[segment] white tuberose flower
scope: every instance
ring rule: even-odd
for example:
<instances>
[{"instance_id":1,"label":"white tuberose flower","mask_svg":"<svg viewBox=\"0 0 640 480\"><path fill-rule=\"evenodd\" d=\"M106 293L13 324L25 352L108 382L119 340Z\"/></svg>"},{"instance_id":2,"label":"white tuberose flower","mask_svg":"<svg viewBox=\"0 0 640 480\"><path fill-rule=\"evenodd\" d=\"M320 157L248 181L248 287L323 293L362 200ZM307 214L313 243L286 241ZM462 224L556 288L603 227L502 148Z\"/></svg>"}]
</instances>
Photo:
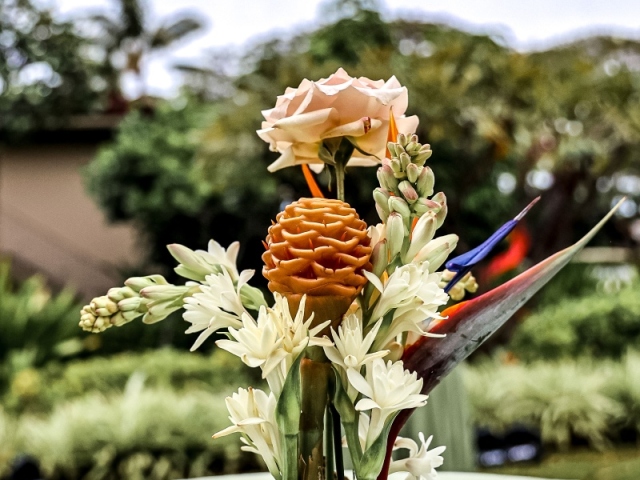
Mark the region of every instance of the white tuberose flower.
<instances>
[{"instance_id":1,"label":"white tuberose flower","mask_svg":"<svg viewBox=\"0 0 640 480\"><path fill-rule=\"evenodd\" d=\"M443 464L443 459L441 455L447 447L441 446L428 451L428 449L433 437L432 435L425 441L423 433L420 431L419 436L421 443L420 449L413 439L398 437L393 448L394 450L404 448L409 450L409 457L404 459L392 461L390 466L389 473L404 472L408 473L406 480L433 480L437 477L437 473L435 469Z\"/></svg>"},{"instance_id":2,"label":"white tuberose flower","mask_svg":"<svg viewBox=\"0 0 640 480\"><path fill-rule=\"evenodd\" d=\"M182 245L176 244L169 245L168 249L174 258L181 263L175 269L176 273L186 278L197 281L202 281L208 274L218 274L225 270L229 273L234 281L238 280L239 276L236 264L237 257L239 249L239 242L232 242L226 251L220 244L213 240L210 240L207 251L201 250L194 251Z\"/></svg>"},{"instance_id":3,"label":"white tuberose flower","mask_svg":"<svg viewBox=\"0 0 640 480\"><path fill-rule=\"evenodd\" d=\"M290 368L300 353L308 346L332 346L331 340L325 338L318 338L317 334L328 325L330 321L325 322L313 328L310 328L314 315L305 320L304 315L306 296L301 301L294 319L290 313L287 300L278 293L274 293L275 303L273 308L260 308L257 322L247 314L242 316L242 328L229 327L229 333L234 340L219 340L216 344L220 347L240 357L244 363L252 367L260 366L272 392L279 396Z\"/></svg>"},{"instance_id":4,"label":"white tuberose flower","mask_svg":"<svg viewBox=\"0 0 640 480\"><path fill-rule=\"evenodd\" d=\"M236 341L228 340L219 340L215 343L221 348L230 352L239 357L247 365L252 368L261 367L263 371L263 379L268 374L286 357L287 353L282 347L283 339L279 334L277 327L268 314L265 307L261 307L257 322L249 315L245 313L242 317L242 326L239 330L229 327L229 335Z\"/></svg>"},{"instance_id":5,"label":"white tuberose flower","mask_svg":"<svg viewBox=\"0 0 640 480\"><path fill-rule=\"evenodd\" d=\"M191 351L195 350L212 334L218 330L223 328L243 326L240 317L247 312L242 305L240 297L240 290L253 275L254 270L245 270L239 276L236 287L230 273L225 270L222 273L207 275L204 283L200 288L201 292L185 299L183 319L193 324L186 331L186 333L202 332L191 347Z\"/></svg>"},{"instance_id":6,"label":"white tuberose flower","mask_svg":"<svg viewBox=\"0 0 640 480\"><path fill-rule=\"evenodd\" d=\"M381 318L391 310L395 310L391 324L380 336L374 344L374 350L385 346L398 335L407 331L423 335L429 334L421 329L420 325L428 318L441 318L438 314L437 309L448 301L448 296L439 285L441 273L429 273L429 265L427 261L420 264L411 263L397 268L384 285L377 276L369 272L364 272L368 279L381 294L372 314L372 318Z\"/></svg>"},{"instance_id":7,"label":"white tuberose flower","mask_svg":"<svg viewBox=\"0 0 640 480\"><path fill-rule=\"evenodd\" d=\"M382 358L389 352L384 350L377 352L368 353L380 327L381 322L377 322L368 334L363 338L362 320L355 314L351 314L346 317L338 328L338 333L331 327L332 335L335 345L324 347L325 353L330 360L344 369L352 368L359 371L361 367L377 358Z\"/></svg>"},{"instance_id":8,"label":"white tuberose flower","mask_svg":"<svg viewBox=\"0 0 640 480\"><path fill-rule=\"evenodd\" d=\"M371 362L377 358L383 358L389 351L385 350L369 353L382 322L377 322L368 334L363 339L362 319L356 314L351 314L346 317L338 328L338 332L331 328L332 335L335 345L328 346L324 347L325 354L332 363L341 367L340 375L343 385L352 401L356 398L357 392L351 384L347 381L346 370L350 368L360 371L361 367Z\"/></svg>"},{"instance_id":9,"label":"white tuberose flower","mask_svg":"<svg viewBox=\"0 0 640 480\"><path fill-rule=\"evenodd\" d=\"M370 245L372 248L378 243L386 238L386 225L383 223L379 223L373 227L373 225L368 227L368 235L371 239Z\"/></svg>"},{"instance_id":10,"label":"white tuberose flower","mask_svg":"<svg viewBox=\"0 0 640 480\"><path fill-rule=\"evenodd\" d=\"M367 449L374 442L381 432L388 417L401 410L415 408L425 405L428 397L420 393L422 386L422 379L417 379L417 374L405 370L401 361L393 363L390 361L386 363L381 359L376 359L366 366L366 378L354 369L349 369L347 373L349 382L361 393L366 397L360 400L355 406L356 410L363 411L371 410L371 423L367 435Z\"/></svg>"},{"instance_id":11,"label":"white tuberose flower","mask_svg":"<svg viewBox=\"0 0 640 480\"><path fill-rule=\"evenodd\" d=\"M241 439L245 445L242 450L258 454L263 458L271 474L276 478L280 478L281 452L280 438L275 417L276 399L272 392L269 396L261 390L251 388L247 390L240 388L238 392L226 398L226 403L232 425L215 434L212 438L217 438L234 433L241 433L247 436Z\"/></svg>"}]
</instances>

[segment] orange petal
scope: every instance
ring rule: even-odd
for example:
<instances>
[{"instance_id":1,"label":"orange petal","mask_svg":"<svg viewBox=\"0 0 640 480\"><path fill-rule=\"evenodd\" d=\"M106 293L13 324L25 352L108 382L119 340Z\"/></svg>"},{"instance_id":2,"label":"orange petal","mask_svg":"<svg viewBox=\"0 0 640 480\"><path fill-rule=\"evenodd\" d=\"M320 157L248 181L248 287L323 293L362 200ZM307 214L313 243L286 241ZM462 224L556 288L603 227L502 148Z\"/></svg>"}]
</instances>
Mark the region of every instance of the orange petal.
<instances>
[{"instance_id":1,"label":"orange petal","mask_svg":"<svg viewBox=\"0 0 640 480\"><path fill-rule=\"evenodd\" d=\"M411 229L410 228L410 233L412 234L419 219L419 217L415 217L412 222Z\"/></svg>"},{"instance_id":2,"label":"orange petal","mask_svg":"<svg viewBox=\"0 0 640 480\"><path fill-rule=\"evenodd\" d=\"M390 108L389 123L388 133L387 138L387 142L396 142L398 135L398 130L393 113L392 108ZM386 157L389 158L391 157L388 147L386 150Z\"/></svg>"},{"instance_id":3,"label":"orange petal","mask_svg":"<svg viewBox=\"0 0 640 480\"><path fill-rule=\"evenodd\" d=\"M302 168L304 176L309 188L312 195L317 198L325 198L322 192L316 182L310 169L307 164L302 164Z\"/></svg>"}]
</instances>

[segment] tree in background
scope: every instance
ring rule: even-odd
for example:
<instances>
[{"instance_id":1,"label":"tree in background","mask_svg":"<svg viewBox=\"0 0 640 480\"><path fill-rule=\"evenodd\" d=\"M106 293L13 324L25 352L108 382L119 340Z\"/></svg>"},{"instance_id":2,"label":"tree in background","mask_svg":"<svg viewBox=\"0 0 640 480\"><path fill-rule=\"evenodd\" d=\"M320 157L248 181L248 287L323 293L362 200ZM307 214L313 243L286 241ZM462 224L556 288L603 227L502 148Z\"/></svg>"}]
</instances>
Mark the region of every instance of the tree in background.
<instances>
[{"instance_id":1,"label":"tree in background","mask_svg":"<svg viewBox=\"0 0 640 480\"><path fill-rule=\"evenodd\" d=\"M351 74L384 79L395 73L411 92L408 114L416 114L422 119L417 134L432 145L431 167L438 172L438 188L447 194L452 221L446 227L461 236L460 252L477 245L532 198L543 193L544 203L526 218L535 235L530 258L536 260L570 243L609 208L609 203L623 191L638 200L640 193L640 159L636 155L640 131L637 103L640 97L640 74L637 69L639 41L592 38L536 53L517 53L497 38L466 33L446 26L406 20L386 22L369 2L343 0L326 5L330 23L288 39L273 39L254 45L242 56L232 59L240 75L228 71L229 55L210 66L216 82L201 82L207 70L199 69L199 99L210 99L215 114L193 130L199 139L184 152L185 164L198 173L190 177L195 189L208 192L200 213L196 213L198 200L191 203L193 230L165 227L162 217L171 217L171 201L157 221L142 210L131 209L128 218L145 218L145 228L154 237L154 259L160 260L164 244L179 241L184 232L187 246L204 246L204 238L214 237L224 244L230 237L227 228L233 229L247 249L260 250L261 232L279 210L279 204L308 193L299 171L291 168L268 177L266 167L275 155L253 133L262 120L260 111L289 85L297 85L303 77L321 78L344 64ZM375 181L375 169L364 169L347 176L347 200L361 210L369 223L375 221L375 212L365 213ZM632 243L627 232L637 203L629 203L624 216L611 223L600 237L602 242ZM164 139L173 128L168 120L162 120L165 132L137 161L160 165ZM120 156L122 144L119 140L112 148L113 164L131 165L130 157ZM218 231L213 229L211 209L231 215ZM95 195L115 218L124 218L101 193ZM157 128L159 117L137 117L141 127ZM110 169L94 169L90 175L98 185ZM118 190L123 199L144 193L133 187ZM165 183L170 172L157 173L155 182ZM328 189L328 177L318 177L324 189ZM129 141L141 143L142 130ZM121 139L130 134L123 124Z\"/></svg>"},{"instance_id":2,"label":"tree in background","mask_svg":"<svg viewBox=\"0 0 640 480\"><path fill-rule=\"evenodd\" d=\"M0 112L0 136L4 139L13 138L15 134L23 134L37 129L58 127L64 123L69 115L100 110L104 101L106 84L101 76L101 65L87 54L88 41L77 34L72 23L55 20L50 12L37 6L29 0L3 0L0 10Z\"/></svg>"},{"instance_id":3,"label":"tree in background","mask_svg":"<svg viewBox=\"0 0 640 480\"><path fill-rule=\"evenodd\" d=\"M178 42L190 34L202 29L203 23L194 16L183 14L176 19L163 19L159 26L151 27L149 17L149 11L145 7L143 0L117 0L118 10L116 15L100 14L94 14L89 17L90 22L99 27L94 33L96 41L104 48L109 64L117 74L110 78L110 87L115 100L120 91L119 81L122 74L129 72L135 74L140 90L139 96L145 96L145 87L143 77L143 63L145 57Z\"/></svg>"},{"instance_id":4,"label":"tree in background","mask_svg":"<svg viewBox=\"0 0 640 480\"><path fill-rule=\"evenodd\" d=\"M193 248L203 248L211 237L225 245L229 245L236 237L243 239L243 248L249 244L261 245L263 225L278 206L275 183L250 164L257 154L243 136L225 137L211 153L219 160L217 174L208 180L203 178L202 169L195 158L204 137L213 138L217 135L214 127L204 130L209 125L227 124L224 108L183 99L175 102L159 102L151 113L139 111L131 112L121 124L115 141L102 149L86 170L88 190L113 221L134 220L143 236L147 256L141 255L141 261L147 265L172 265L171 257L166 249L168 243L180 243Z\"/></svg>"}]
</instances>

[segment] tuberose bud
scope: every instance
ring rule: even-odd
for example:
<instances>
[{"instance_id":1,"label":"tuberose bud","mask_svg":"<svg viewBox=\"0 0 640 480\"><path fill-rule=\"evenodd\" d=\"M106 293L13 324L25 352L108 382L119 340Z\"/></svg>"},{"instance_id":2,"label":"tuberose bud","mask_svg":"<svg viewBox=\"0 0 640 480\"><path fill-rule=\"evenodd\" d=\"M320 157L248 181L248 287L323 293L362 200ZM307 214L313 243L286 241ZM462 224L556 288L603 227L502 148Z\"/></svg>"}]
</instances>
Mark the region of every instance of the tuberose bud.
<instances>
[{"instance_id":1,"label":"tuberose bud","mask_svg":"<svg viewBox=\"0 0 640 480\"><path fill-rule=\"evenodd\" d=\"M391 158L397 157L398 155L397 151L396 150L396 145L398 145L394 142L388 142L387 145Z\"/></svg>"},{"instance_id":2,"label":"tuberose bud","mask_svg":"<svg viewBox=\"0 0 640 480\"><path fill-rule=\"evenodd\" d=\"M402 167L402 171L405 171L408 166L411 162L411 158L409 154L407 153L403 153L399 156L399 160L400 162Z\"/></svg>"},{"instance_id":3,"label":"tuberose bud","mask_svg":"<svg viewBox=\"0 0 640 480\"><path fill-rule=\"evenodd\" d=\"M436 217L437 219L437 228L440 228L444 222L445 219L448 212L448 209L446 200L446 196L443 192L439 192L430 199L436 202L442 207L437 211Z\"/></svg>"},{"instance_id":4,"label":"tuberose bud","mask_svg":"<svg viewBox=\"0 0 640 480\"><path fill-rule=\"evenodd\" d=\"M407 177L408 179L412 184L416 182L420 174L422 169L413 163L412 163L408 165L406 173L407 173Z\"/></svg>"},{"instance_id":5,"label":"tuberose bud","mask_svg":"<svg viewBox=\"0 0 640 480\"><path fill-rule=\"evenodd\" d=\"M406 228L401 215L396 212L391 212L387 221L387 241L389 256L392 259L401 252L406 232Z\"/></svg>"},{"instance_id":6,"label":"tuberose bud","mask_svg":"<svg viewBox=\"0 0 640 480\"><path fill-rule=\"evenodd\" d=\"M412 204L418 200L418 194L409 181L406 180L399 183L398 189L408 203Z\"/></svg>"},{"instance_id":7,"label":"tuberose bud","mask_svg":"<svg viewBox=\"0 0 640 480\"><path fill-rule=\"evenodd\" d=\"M436 220L435 215L431 213L427 213L421 217L416 224L412 232L410 245L405 257L405 263L409 263L418 253L421 249L431 241L436 231Z\"/></svg>"},{"instance_id":8,"label":"tuberose bud","mask_svg":"<svg viewBox=\"0 0 640 480\"><path fill-rule=\"evenodd\" d=\"M376 206L379 206L385 213L388 216L389 213L388 200L391 197L388 191L382 188L376 188L373 192L373 196Z\"/></svg>"},{"instance_id":9,"label":"tuberose bud","mask_svg":"<svg viewBox=\"0 0 640 480\"><path fill-rule=\"evenodd\" d=\"M427 198L419 198L412 206L413 212L420 216L428 212L432 211L436 212L436 211L440 210L441 206L440 204L431 200Z\"/></svg>"},{"instance_id":10,"label":"tuberose bud","mask_svg":"<svg viewBox=\"0 0 640 480\"><path fill-rule=\"evenodd\" d=\"M422 148L416 152L414 152L414 157L411 159L414 163L422 167L432 154L430 147L431 146L427 144L422 146Z\"/></svg>"},{"instance_id":11,"label":"tuberose bud","mask_svg":"<svg viewBox=\"0 0 640 480\"><path fill-rule=\"evenodd\" d=\"M372 271L376 276L380 277L387 267L388 263L388 255L387 238L377 243L374 248L372 254L371 258L372 266Z\"/></svg>"},{"instance_id":12,"label":"tuberose bud","mask_svg":"<svg viewBox=\"0 0 640 480\"><path fill-rule=\"evenodd\" d=\"M397 212L401 215L404 222L408 229L411 213L409 206L404 199L394 196L390 197L388 202L389 210L393 212Z\"/></svg>"},{"instance_id":13,"label":"tuberose bud","mask_svg":"<svg viewBox=\"0 0 640 480\"><path fill-rule=\"evenodd\" d=\"M450 234L441 237L435 238L424 246L413 259L412 262L420 263L425 261L429 261L429 271L432 273L436 271L444 263L451 252L456 248L458 240L458 236L454 234Z\"/></svg>"},{"instance_id":14,"label":"tuberose bud","mask_svg":"<svg viewBox=\"0 0 640 480\"><path fill-rule=\"evenodd\" d=\"M418 192L421 197L430 197L433 193L433 189L435 182L435 177L433 171L428 167L424 167L420 173L418 177L416 186Z\"/></svg>"},{"instance_id":15,"label":"tuberose bud","mask_svg":"<svg viewBox=\"0 0 640 480\"><path fill-rule=\"evenodd\" d=\"M395 177L392 168L388 165L385 164L380 167L377 172L378 179L382 187L387 190L391 192L396 191L398 181Z\"/></svg>"}]
</instances>

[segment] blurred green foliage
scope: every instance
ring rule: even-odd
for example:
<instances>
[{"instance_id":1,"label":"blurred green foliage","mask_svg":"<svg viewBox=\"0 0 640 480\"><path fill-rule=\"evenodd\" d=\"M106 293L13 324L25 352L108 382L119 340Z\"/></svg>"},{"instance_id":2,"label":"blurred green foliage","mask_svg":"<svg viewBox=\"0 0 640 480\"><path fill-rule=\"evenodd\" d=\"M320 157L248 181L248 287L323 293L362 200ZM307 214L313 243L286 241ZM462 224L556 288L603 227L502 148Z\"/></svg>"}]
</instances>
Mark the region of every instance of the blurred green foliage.
<instances>
[{"instance_id":1,"label":"blurred green foliage","mask_svg":"<svg viewBox=\"0 0 640 480\"><path fill-rule=\"evenodd\" d=\"M15 440L15 419L6 414L0 405L0 478L2 478L10 472L10 465L16 453Z\"/></svg>"},{"instance_id":2,"label":"blurred green foliage","mask_svg":"<svg viewBox=\"0 0 640 480\"><path fill-rule=\"evenodd\" d=\"M282 203L309 194L298 168L268 174L266 168L276 157L254 133L261 123L260 110L271 107L288 86L297 86L303 78L319 79L345 65L351 75L385 79L395 74L410 92L408 115L417 114L421 122L417 132L435 151L430 163L436 174L436 188L447 193L450 212L442 232L460 234L459 252L474 247L536 195L543 193L544 200L525 220L535 234L529 258L536 262L576 240L607 211L613 198L625 192L638 202L640 195L615 181L621 175L638 176L640 165L634 153L640 145L640 73L632 66L640 56L640 41L593 37L538 52L520 53L495 36L470 34L446 26L411 20L384 21L373 2L341 0L326 3L321 15L322 24L313 31L257 42L241 54L217 55L208 67L184 66L186 96L195 95L182 112L169 113L167 105L159 102L154 116L135 113L123 123L116 141L101 153L89 172L89 185L99 203L113 219L136 219L150 241L151 260L167 264L164 244L178 242L201 248L209 236L227 244L238 238L243 244L242 267L260 268L261 241ZM377 222L370 191L376 186L375 169L352 169L347 176L347 199L367 222ZM155 188L173 184L171 178L187 179L194 194L189 205L168 200L161 213L146 207L161 204ZM627 242L630 219L619 217L607 225L597 241ZM179 152L165 144L173 128L194 142L183 141ZM167 151L181 160L182 172L165 166ZM207 120L195 120L199 109L208 103L213 113ZM143 174L152 165L158 165L157 176ZM324 174L318 179L326 192L328 178ZM132 157L131 145L139 149ZM112 172L127 172L127 178Z\"/></svg>"},{"instance_id":3,"label":"blurred green foliage","mask_svg":"<svg viewBox=\"0 0 640 480\"><path fill-rule=\"evenodd\" d=\"M56 405L84 395L89 391L104 394L122 392L128 380L134 373L143 374L145 378L145 385L149 387L167 388L177 392L189 390L199 390L229 394L240 386L252 385L258 387L261 382L255 371L245 366L229 353L218 349L211 355L203 355L182 350L160 349L138 354L124 354L75 360L63 364L51 363L42 368L22 370L12 377L10 387L1 398L6 410L14 413L29 412L50 412Z\"/></svg>"},{"instance_id":4,"label":"blurred green foliage","mask_svg":"<svg viewBox=\"0 0 640 480\"><path fill-rule=\"evenodd\" d=\"M530 425L540 431L543 442L563 449L569 447L574 440L586 441L593 447L601 449L620 439L623 430L630 429L636 436L640 434L640 354L631 351L620 361L597 361L585 358L579 360L547 361L530 364L502 364L497 360L490 360L478 365L465 367L464 374L475 424L500 432L514 424Z\"/></svg>"},{"instance_id":5,"label":"blurred green foliage","mask_svg":"<svg viewBox=\"0 0 640 480\"><path fill-rule=\"evenodd\" d=\"M247 239L261 234L252 215L264 218L276 207L275 183L260 172L250 175L238 175L242 168L244 159L251 159L251 153L245 150L240 136L223 143L216 153L219 169L214 182L203 181L201 168L195 158L203 128L225 113L211 106L202 106L197 101L184 99L184 101L162 102L151 112L134 111L121 123L114 143L103 148L86 170L87 189L113 220L134 220L150 248L140 254L140 261L174 267L175 262L164 247L170 243L179 243L195 248L205 248L209 238L215 238L225 246L238 238ZM213 137L215 133L210 130L205 134Z\"/></svg>"},{"instance_id":6,"label":"blurred green foliage","mask_svg":"<svg viewBox=\"0 0 640 480\"><path fill-rule=\"evenodd\" d=\"M144 377L133 376L123 393L107 396L95 393L61 404L46 418L24 416L20 418L15 441L22 450L38 459L47 478L72 479L162 479L196 477L214 474L256 470L260 467L255 455L247 454L238 450L236 442L212 440L210 436L228 425L227 414L222 396L201 391L178 393L162 388L148 389L143 386Z\"/></svg>"},{"instance_id":7,"label":"blurred green foliage","mask_svg":"<svg viewBox=\"0 0 640 480\"><path fill-rule=\"evenodd\" d=\"M542 360L556 360L582 356L594 358L619 358L625 353L627 348L640 345L640 297L637 284L627 287L618 292L608 293L597 291L587 296L575 298L567 298L541 308L525 319L515 332L509 347L517 357L525 361Z\"/></svg>"},{"instance_id":8,"label":"blurred green foliage","mask_svg":"<svg viewBox=\"0 0 640 480\"><path fill-rule=\"evenodd\" d=\"M209 356L173 350L160 350L143 354L131 354L73 361L63 365L52 363L40 369L23 369L12 378L11 387L0 400L5 409L0 409L0 477L17 451L28 454L38 459L48 478L73 479L149 478L154 479L182 478L224 473L245 472L261 468L258 457L240 451L235 441L225 440L213 441L210 435L228 426L224 397L229 395L239 387L261 386L262 380L229 353L220 350Z\"/></svg>"},{"instance_id":9,"label":"blurred green foliage","mask_svg":"<svg viewBox=\"0 0 640 480\"><path fill-rule=\"evenodd\" d=\"M0 139L14 141L16 137L39 129L64 126L70 115L102 110L106 103L106 83L103 77L106 72L99 59L91 57L91 43L80 35L72 22L56 20L49 11L28 0L3 0L0 10L0 111L4 112L0 118Z\"/></svg>"},{"instance_id":10,"label":"blurred green foliage","mask_svg":"<svg viewBox=\"0 0 640 480\"><path fill-rule=\"evenodd\" d=\"M158 27L150 29L150 17L154 17L144 1L138 0L119 0L113 2L117 7L106 12L91 15L88 19L91 24L96 27L92 40L103 49L104 55L107 61L103 62L103 72L107 79L112 93L120 93L119 79L120 73L131 72L136 75L140 89L140 95L144 95L146 90L142 73L142 64L144 57L157 52L181 40L188 35L201 29L203 25L199 19L192 15L182 15L177 19L164 18L159 21L155 18L153 23L159 23Z\"/></svg>"},{"instance_id":11,"label":"blurred green foliage","mask_svg":"<svg viewBox=\"0 0 640 480\"><path fill-rule=\"evenodd\" d=\"M83 348L83 344L78 338L78 313L81 307L77 302L73 293L67 290L54 295L47 288L42 277L34 276L18 285L14 285L10 278L10 265L6 262L0 262L0 391L10 375L22 369L42 366L50 361L67 357L79 353Z\"/></svg>"},{"instance_id":12,"label":"blurred green foliage","mask_svg":"<svg viewBox=\"0 0 640 480\"><path fill-rule=\"evenodd\" d=\"M502 475L516 475L539 478L570 478L584 480L635 480L640 467L640 459L637 447L631 445L601 452L594 451L590 449L584 448L560 452L548 452L540 463L525 462L497 467L482 469L483 472L489 472Z\"/></svg>"},{"instance_id":13,"label":"blurred green foliage","mask_svg":"<svg viewBox=\"0 0 640 480\"><path fill-rule=\"evenodd\" d=\"M39 398L48 400L21 412L0 412L0 457L8 461L16 451L28 452L40 460L49 478L79 479L84 478L170 478L217 473L231 473L259 468L254 456L246 457L238 451L235 441L211 441L210 435L228 424L223 398L238 386L259 385L236 361L224 352L218 352L212 357L173 351L72 362L63 371L50 366L36 372L43 380ZM504 364L495 360L462 368L476 425L488 427L497 432L507 429L515 423L529 425L540 430L545 445L564 450L575 442L587 441L592 448L601 449L621 441L623 433L640 435L640 353L630 352L619 361L582 359L575 361ZM7 466L0 461L0 471Z\"/></svg>"}]
</instances>

